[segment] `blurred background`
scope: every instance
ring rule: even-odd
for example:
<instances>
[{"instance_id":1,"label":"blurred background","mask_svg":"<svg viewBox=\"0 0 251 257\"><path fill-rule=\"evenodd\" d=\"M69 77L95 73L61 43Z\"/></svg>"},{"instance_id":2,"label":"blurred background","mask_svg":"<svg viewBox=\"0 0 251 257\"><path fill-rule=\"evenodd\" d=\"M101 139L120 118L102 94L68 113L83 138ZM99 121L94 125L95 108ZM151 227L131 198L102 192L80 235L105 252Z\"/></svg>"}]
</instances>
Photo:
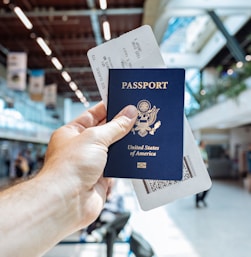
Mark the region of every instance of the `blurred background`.
<instances>
[{"instance_id":1,"label":"blurred background","mask_svg":"<svg viewBox=\"0 0 251 257\"><path fill-rule=\"evenodd\" d=\"M249 234L251 227L248 216L251 209L251 61L251 2L247 0L232 1L178 0L60 0L20 0L16 1L4 0L0 2L0 188L4 189L19 180L24 180L37 174L42 164L48 141L53 131L101 100L87 57L87 51L92 48L145 24L151 25L166 66L170 68L186 68L185 97L185 114L189 122L197 144L203 140L207 156L208 170L213 182L212 188L208 192L203 203L196 207L195 196L191 196L147 212L141 211L129 180L117 181L119 189L114 189L114 196L107 204L108 215L93 227L70 236L52 250L46 257L86 256L148 256L146 252L142 255L132 250L132 230L143 237L139 242L147 241L156 256L188 257L247 256L251 249ZM113 252L107 253L107 225L102 233L98 230L105 224L111 225L111 220L122 226L116 232ZM115 219L122 213L128 214L121 224Z\"/></svg>"}]
</instances>

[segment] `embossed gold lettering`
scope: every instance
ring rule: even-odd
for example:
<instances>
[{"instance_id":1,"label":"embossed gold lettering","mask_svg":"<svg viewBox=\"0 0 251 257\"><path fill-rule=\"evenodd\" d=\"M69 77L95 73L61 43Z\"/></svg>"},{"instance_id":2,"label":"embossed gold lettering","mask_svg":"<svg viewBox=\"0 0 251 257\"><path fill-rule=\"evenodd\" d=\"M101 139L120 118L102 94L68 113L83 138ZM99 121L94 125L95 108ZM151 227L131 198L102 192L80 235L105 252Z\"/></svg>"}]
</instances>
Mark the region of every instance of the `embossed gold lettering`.
<instances>
[{"instance_id":1,"label":"embossed gold lettering","mask_svg":"<svg viewBox=\"0 0 251 257\"><path fill-rule=\"evenodd\" d=\"M158 82L152 81L141 81L129 82L123 81L121 85L121 88L124 89L159 89L164 90L162 89L167 89L168 81L156 81Z\"/></svg>"}]
</instances>

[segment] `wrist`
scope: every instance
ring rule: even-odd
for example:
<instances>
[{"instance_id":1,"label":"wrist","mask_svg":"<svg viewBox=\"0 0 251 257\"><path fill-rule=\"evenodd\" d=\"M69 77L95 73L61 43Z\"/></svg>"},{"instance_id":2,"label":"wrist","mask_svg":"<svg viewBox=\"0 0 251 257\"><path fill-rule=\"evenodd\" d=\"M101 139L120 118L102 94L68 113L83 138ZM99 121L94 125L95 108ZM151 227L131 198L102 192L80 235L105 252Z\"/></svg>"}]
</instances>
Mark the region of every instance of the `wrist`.
<instances>
[{"instance_id":1,"label":"wrist","mask_svg":"<svg viewBox=\"0 0 251 257\"><path fill-rule=\"evenodd\" d=\"M49 172L41 173L34 179L34 183L37 185L37 189L43 194L43 198L41 204L41 210L43 214L45 219L48 219L48 224L46 224L51 232L49 233L54 233L54 236L57 242L58 241L70 234L78 230L81 219L81 214L78 212L79 208L79 191L77 186L74 187L70 181L61 177L55 176ZM34 210L35 214L38 210Z\"/></svg>"},{"instance_id":2,"label":"wrist","mask_svg":"<svg viewBox=\"0 0 251 257\"><path fill-rule=\"evenodd\" d=\"M80 223L79 215L77 209L77 197L70 193L68 187L59 186L57 181L50 174L45 173L40 174L33 178L25 182L16 185L7 190L3 191L1 195L0 207L3 218L0 222L1 231L0 232L0 245L2 256L20 256L20 249L22 249L22 256L31 257L40 256L64 238L77 230ZM15 216L15 220L10 218ZM18 240L13 240L13 238L18 238Z\"/></svg>"}]
</instances>

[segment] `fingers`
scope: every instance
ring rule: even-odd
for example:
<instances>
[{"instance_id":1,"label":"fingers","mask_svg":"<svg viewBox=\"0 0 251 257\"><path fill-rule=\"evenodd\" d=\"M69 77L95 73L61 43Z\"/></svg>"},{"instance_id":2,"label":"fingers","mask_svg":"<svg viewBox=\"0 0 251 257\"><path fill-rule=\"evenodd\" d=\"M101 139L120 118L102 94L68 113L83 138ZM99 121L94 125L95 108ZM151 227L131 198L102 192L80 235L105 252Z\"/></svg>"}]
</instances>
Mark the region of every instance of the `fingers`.
<instances>
[{"instance_id":1,"label":"fingers","mask_svg":"<svg viewBox=\"0 0 251 257\"><path fill-rule=\"evenodd\" d=\"M99 133L100 138L102 138L108 148L109 144L110 145L123 137L130 131L134 124L136 120L138 113L136 107L132 105L128 105L128 106L121 110L121 112L114 117L113 120L98 128L99 129L98 133Z\"/></svg>"}]
</instances>

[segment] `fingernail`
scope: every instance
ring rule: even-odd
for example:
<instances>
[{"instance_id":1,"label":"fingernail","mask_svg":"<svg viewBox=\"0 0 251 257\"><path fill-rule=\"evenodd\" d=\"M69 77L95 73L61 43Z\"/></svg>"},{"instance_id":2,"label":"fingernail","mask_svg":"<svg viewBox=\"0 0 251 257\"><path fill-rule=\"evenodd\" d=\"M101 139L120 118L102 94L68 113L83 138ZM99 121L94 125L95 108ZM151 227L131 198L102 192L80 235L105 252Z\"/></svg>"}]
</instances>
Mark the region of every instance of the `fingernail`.
<instances>
[{"instance_id":1,"label":"fingernail","mask_svg":"<svg viewBox=\"0 0 251 257\"><path fill-rule=\"evenodd\" d=\"M137 116L138 112L137 113L137 108L135 106L131 105L130 105L126 107L125 107L122 113L124 114L122 115L124 115L131 119Z\"/></svg>"}]
</instances>

